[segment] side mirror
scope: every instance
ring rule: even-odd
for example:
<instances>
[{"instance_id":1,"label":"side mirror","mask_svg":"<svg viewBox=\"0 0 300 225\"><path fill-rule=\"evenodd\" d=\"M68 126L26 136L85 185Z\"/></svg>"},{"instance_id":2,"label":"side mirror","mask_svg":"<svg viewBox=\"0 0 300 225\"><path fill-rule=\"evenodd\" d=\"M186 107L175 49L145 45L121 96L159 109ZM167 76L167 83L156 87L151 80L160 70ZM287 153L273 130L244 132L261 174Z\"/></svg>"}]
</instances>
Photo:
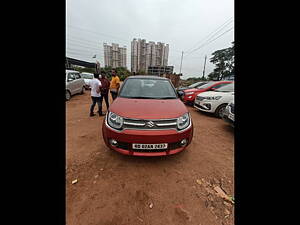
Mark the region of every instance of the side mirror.
<instances>
[{"instance_id":1,"label":"side mirror","mask_svg":"<svg viewBox=\"0 0 300 225\"><path fill-rule=\"evenodd\" d=\"M177 91L178 96L181 97L182 97L184 93L181 91Z\"/></svg>"}]
</instances>

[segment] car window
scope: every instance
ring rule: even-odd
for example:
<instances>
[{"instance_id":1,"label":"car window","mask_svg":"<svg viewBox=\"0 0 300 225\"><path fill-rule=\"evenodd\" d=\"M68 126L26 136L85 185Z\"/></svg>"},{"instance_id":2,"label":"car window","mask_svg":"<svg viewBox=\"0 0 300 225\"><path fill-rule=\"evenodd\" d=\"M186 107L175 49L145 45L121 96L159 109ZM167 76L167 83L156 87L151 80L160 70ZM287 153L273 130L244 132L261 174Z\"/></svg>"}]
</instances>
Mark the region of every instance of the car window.
<instances>
[{"instance_id":1,"label":"car window","mask_svg":"<svg viewBox=\"0 0 300 225\"><path fill-rule=\"evenodd\" d=\"M211 81L197 88L200 89L204 89L208 88L217 82L214 81Z\"/></svg>"},{"instance_id":2,"label":"car window","mask_svg":"<svg viewBox=\"0 0 300 225\"><path fill-rule=\"evenodd\" d=\"M79 73L74 73L75 80L76 79L80 79L81 77Z\"/></svg>"},{"instance_id":3,"label":"car window","mask_svg":"<svg viewBox=\"0 0 300 225\"><path fill-rule=\"evenodd\" d=\"M234 92L234 82L230 83L228 85L228 83L224 85L216 90L214 91L221 92Z\"/></svg>"},{"instance_id":4,"label":"car window","mask_svg":"<svg viewBox=\"0 0 300 225\"><path fill-rule=\"evenodd\" d=\"M225 85L229 84L227 83L221 83L223 84L219 84L215 86L212 87L215 89L217 89L224 86Z\"/></svg>"},{"instance_id":5,"label":"car window","mask_svg":"<svg viewBox=\"0 0 300 225\"><path fill-rule=\"evenodd\" d=\"M200 83L200 84L195 87L198 88L206 84L206 82L202 82L204 83Z\"/></svg>"},{"instance_id":6,"label":"car window","mask_svg":"<svg viewBox=\"0 0 300 225\"><path fill-rule=\"evenodd\" d=\"M72 73L68 73L68 81L70 79L74 80L75 78L74 74Z\"/></svg>"},{"instance_id":7,"label":"car window","mask_svg":"<svg viewBox=\"0 0 300 225\"><path fill-rule=\"evenodd\" d=\"M202 85L204 83L202 82L199 82L192 84L187 87L191 88L194 88Z\"/></svg>"},{"instance_id":8,"label":"car window","mask_svg":"<svg viewBox=\"0 0 300 225\"><path fill-rule=\"evenodd\" d=\"M94 75L93 77L93 74L86 74L82 73L81 76L82 78L87 79L93 79Z\"/></svg>"}]
</instances>

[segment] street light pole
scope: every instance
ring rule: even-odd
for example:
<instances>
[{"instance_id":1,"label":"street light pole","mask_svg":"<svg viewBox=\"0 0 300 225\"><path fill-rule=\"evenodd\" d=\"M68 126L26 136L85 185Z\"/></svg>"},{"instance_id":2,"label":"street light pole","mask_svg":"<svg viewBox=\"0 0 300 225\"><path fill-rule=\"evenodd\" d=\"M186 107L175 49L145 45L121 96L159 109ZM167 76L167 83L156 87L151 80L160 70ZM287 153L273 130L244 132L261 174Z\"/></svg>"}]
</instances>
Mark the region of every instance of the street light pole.
<instances>
[{"instance_id":1,"label":"street light pole","mask_svg":"<svg viewBox=\"0 0 300 225\"><path fill-rule=\"evenodd\" d=\"M204 66L202 79L204 79L205 71L206 60L207 56L205 54L205 59Z\"/></svg>"},{"instance_id":2,"label":"street light pole","mask_svg":"<svg viewBox=\"0 0 300 225\"><path fill-rule=\"evenodd\" d=\"M181 61L180 68L180 75L181 73L182 65L183 57L183 53L185 52L182 51Z\"/></svg>"}]
</instances>

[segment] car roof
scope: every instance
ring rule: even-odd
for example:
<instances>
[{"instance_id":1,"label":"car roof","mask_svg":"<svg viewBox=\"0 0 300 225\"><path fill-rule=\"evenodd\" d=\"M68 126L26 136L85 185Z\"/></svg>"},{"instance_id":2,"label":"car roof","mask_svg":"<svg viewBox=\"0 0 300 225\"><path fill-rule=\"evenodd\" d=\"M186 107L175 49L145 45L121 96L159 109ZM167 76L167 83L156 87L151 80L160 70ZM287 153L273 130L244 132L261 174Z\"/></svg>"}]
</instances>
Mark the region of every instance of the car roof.
<instances>
[{"instance_id":1,"label":"car roof","mask_svg":"<svg viewBox=\"0 0 300 225\"><path fill-rule=\"evenodd\" d=\"M130 76L126 79L154 79L167 80L168 78L156 76L152 75L153 76L149 75L132 75L134 76Z\"/></svg>"},{"instance_id":2,"label":"car roof","mask_svg":"<svg viewBox=\"0 0 300 225\"><path fill-rule=\"evenodd\" d=\"M80 73L78 71L72 70L66 70L66 72L73 72Z\"/></svg>"}]
</instances>

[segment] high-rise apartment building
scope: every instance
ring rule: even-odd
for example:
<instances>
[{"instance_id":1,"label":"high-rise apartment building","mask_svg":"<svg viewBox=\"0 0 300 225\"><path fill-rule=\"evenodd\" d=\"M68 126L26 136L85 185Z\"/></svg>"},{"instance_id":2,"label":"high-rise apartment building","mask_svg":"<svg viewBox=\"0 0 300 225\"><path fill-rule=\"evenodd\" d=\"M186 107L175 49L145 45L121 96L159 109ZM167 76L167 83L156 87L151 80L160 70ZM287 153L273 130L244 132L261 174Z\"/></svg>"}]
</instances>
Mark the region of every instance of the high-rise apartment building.
<instances>
[{"instance_id":1,"label":"high-rise apartment building","mask_svg":"<svg viewBox=\"0 0 300 225\"><path fill-rule=\"evenodd\" d=\"M105 67L107 67L109 66L113 68L120 67L126 67L126 46L122 47L119 47L119 45L114 43L111 44L113 45L109 45L106 43L104 43L104 61Z\"/></svg>"},{"instance_id":2,"label":"high-rise apartment building","mask_svg":"<svg viewBox=\"0 0 300 225\"><path fill-rule=\"evenodd\" d=\"M135 37L131 43L131 72L135 72L136 73L140 71L144 71L148 74L148 67L159 66L167 66L168 64L169 45L159 42L156 45L155 42L151 42L151 40L148 44L145 39L135 39Z\"/></svg>"}]
</instances>

